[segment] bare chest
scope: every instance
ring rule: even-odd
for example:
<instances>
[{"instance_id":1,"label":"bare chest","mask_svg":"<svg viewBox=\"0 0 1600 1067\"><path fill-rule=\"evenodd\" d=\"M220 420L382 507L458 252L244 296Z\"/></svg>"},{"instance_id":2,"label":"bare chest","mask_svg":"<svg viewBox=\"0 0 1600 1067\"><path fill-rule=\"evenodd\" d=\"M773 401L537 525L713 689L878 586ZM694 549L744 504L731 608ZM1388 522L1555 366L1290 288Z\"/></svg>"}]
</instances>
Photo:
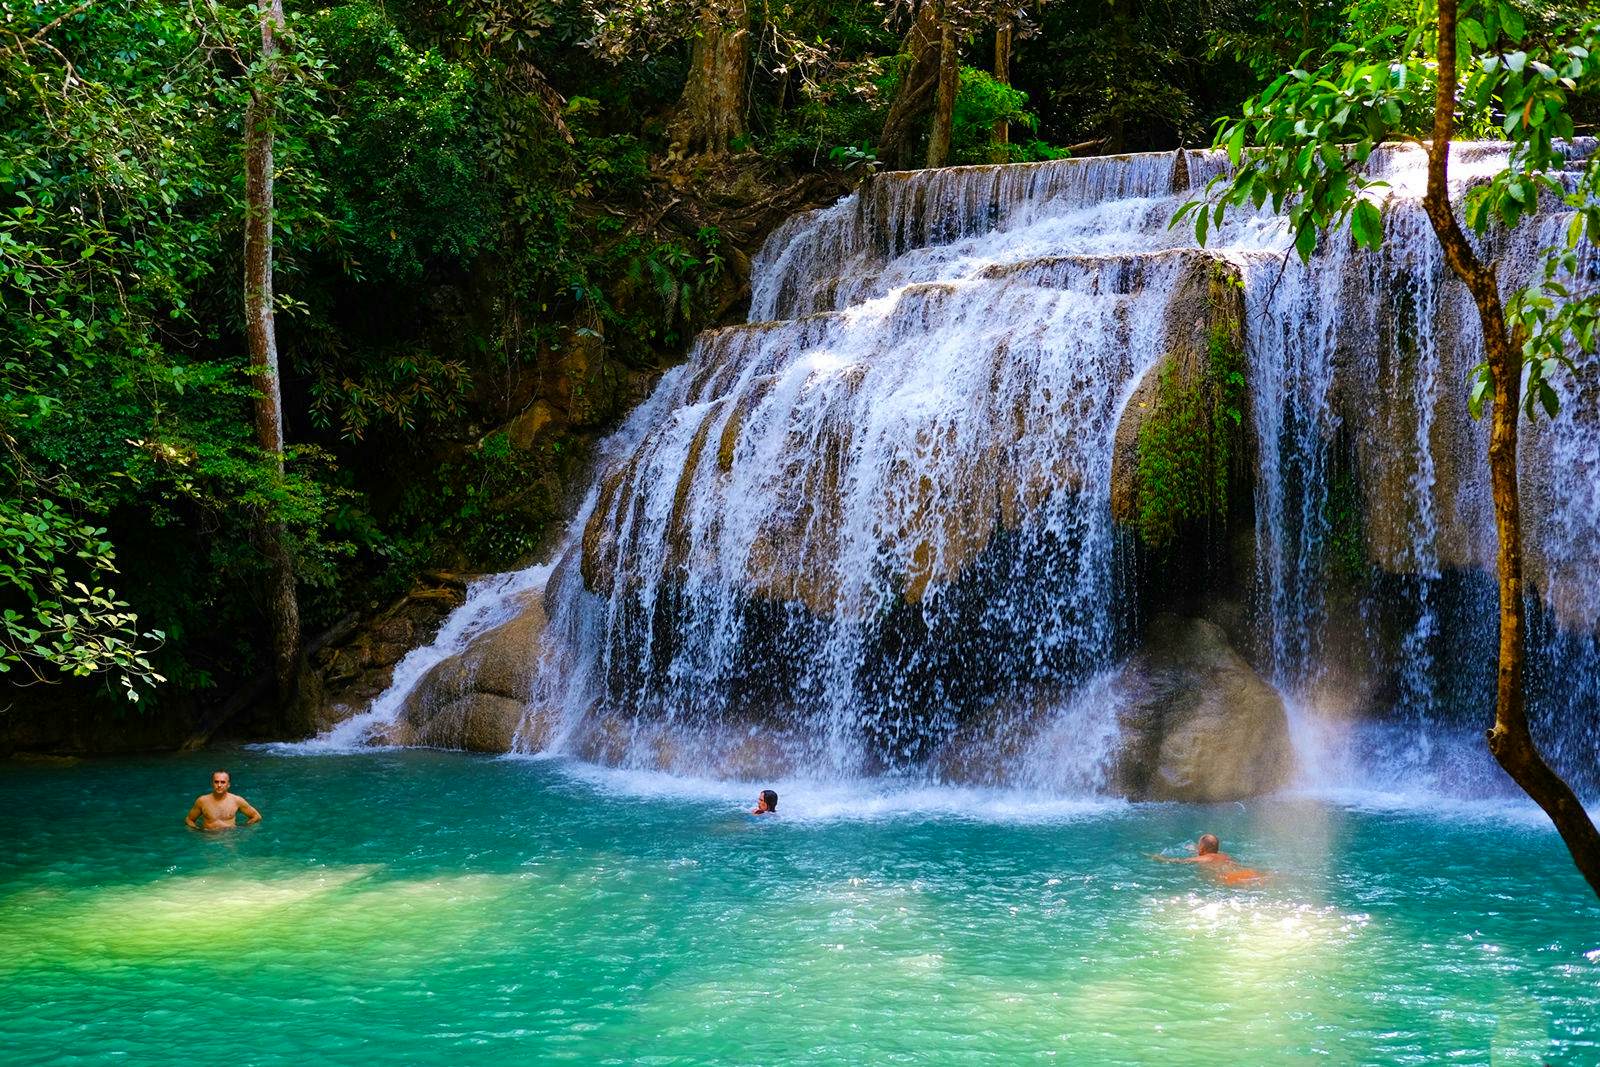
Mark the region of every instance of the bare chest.
<instances>
[{"instance_id":1,"label":"bare chest","mask_svg":"<svg viewBox=\"0 0 1600 1067\"><path fill-rule=\"evenodd\" d=\"M200 804L201 810L208 822L224 822L233 820L237 815L239 808L239 800L235 797L230 795L220 800L207 796L201 799Z\"/></svg>"}]
</instances>

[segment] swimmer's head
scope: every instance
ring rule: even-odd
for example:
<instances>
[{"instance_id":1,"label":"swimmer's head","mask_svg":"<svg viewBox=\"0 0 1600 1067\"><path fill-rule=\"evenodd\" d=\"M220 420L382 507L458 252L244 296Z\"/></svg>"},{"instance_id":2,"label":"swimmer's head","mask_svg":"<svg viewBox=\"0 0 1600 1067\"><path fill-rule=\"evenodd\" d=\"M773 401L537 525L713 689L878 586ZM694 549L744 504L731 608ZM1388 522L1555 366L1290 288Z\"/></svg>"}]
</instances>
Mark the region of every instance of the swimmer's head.
<instances>
[{"instance_id":1,"label":"swimmer's head","mask_svg":"<svg viewBox=\"0 0 1600 1067\"><path fill-rule=\"evenodd\" d=\"M1199 838L1197 844L1197 854L1202 856L1217 853L1220 849L1220 839L1214 834L1206 833Z\"/></svg>"},{"instance_id":2,"label":"swimmer's head","mask_svg":"<svg viewBox=\"0 0 1600 1067\"><path fill-rule=\"evenodd\" d=\"M231 785L231 779L229 773L223 769L213 772L212 783L214 795L221 797L227 794Z\"/></svg>"},{"instance_id":3,"label":"swimmer's head","mask_svg":"<svg viewBox=\"0 0 1600 1067\"><path fill-rule=\"evenodd\" d=\"M759 794L759 808L764 811L771 812L775 812L778 804L778 795L774 790L766 789Z\"/></svg>"}]
</instances>

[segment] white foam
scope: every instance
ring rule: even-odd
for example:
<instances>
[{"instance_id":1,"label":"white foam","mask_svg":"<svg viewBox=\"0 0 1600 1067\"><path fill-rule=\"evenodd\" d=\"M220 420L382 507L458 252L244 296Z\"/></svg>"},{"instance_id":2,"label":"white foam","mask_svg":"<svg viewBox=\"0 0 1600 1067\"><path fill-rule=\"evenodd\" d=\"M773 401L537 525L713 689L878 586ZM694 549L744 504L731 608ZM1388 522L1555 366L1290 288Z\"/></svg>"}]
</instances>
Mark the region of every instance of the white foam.
<instances>
[{"instance_id":1,"label":"white foam","mask_svg":"<svg viewBox=\"0 0 1600 1067\"><path fill-rule=\"evenodd\" d=\"M394 723L411 692L428 672L440 662L463 651L474 637L515 617L526 605L528 597L540 595L553 567L547 563L519 571L489 576L470 584L465 602L448 616L432 643L411 650L397 665L390 685L367 709L313 738L302 742L265 744L258 747L282 754L326 754L350 752L374 748L373 739Z\"/></svg>"},{"instance_id":2,"label":"white foam","mask_svg":"<svg viewBox=\"0 0 1600 1067\"><path fill-rule=\"evenodd\" d=\"M780 796L778 817L785 823L852 822L907 818L950 818L1003 823L1056 823L1111 815L1130 808L1128 801L1107 797L1060 797L1036 792L914 783L887 779L741 781L680 776L666 772L612 768L576 761L544 757L570 780L602 793L629 797L727 805L737 810L750 810L761 789L773 788Z\"/></svg>"},{"instance_id":3,"label":"white foam","mask_svg":"<svg viewBox=\"0 0 1600 1067\"><path fill-rule=\"evenodd\" d=\"M1319 787L1293 790L1283 796L1323 802L1354 811L1385 814L1412 815L1439 821L1508 824L1530 829L1555 830L1548 817L1531 799L1519 794L1468 798L1425 788L1395 789L1356 787ZM1600 805L1591 805L1588 809L1591 819L1600 820Z\"/></svg>"}]
</instances>

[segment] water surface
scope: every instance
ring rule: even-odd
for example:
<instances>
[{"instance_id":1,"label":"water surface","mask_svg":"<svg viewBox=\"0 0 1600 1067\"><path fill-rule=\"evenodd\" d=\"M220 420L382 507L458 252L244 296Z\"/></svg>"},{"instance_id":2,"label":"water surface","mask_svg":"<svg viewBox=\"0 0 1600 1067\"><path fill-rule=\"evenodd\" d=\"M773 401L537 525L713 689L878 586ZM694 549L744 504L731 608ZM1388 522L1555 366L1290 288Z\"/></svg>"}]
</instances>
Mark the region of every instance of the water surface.
<instances>
[{"instance_id":1,"label":"water surface","mask_svg":"<svg viewBox=\"0 0 1600 1067\"><path fill-rule=\"evenodd\" d=\"M1531 807L1389 805L1370 798L1282 798L1207 808L1043 800L1015 794L784 783L777 819L746 817L754 789L596 770L554 761L486 759L417 750L297 758L255 751L68 765L1 764L0 1043L6 1063L714 1063L1542 1063L1600 1063L1600 909ZM218 836L186 832L180 820L215 762L228 765L238 790L265 812L261 826ZM1262 890L1223 889L1189 866L1154 864L1144 853L1177 850L1204 829L1275 878Z\"/></svg>"}]
</instances>

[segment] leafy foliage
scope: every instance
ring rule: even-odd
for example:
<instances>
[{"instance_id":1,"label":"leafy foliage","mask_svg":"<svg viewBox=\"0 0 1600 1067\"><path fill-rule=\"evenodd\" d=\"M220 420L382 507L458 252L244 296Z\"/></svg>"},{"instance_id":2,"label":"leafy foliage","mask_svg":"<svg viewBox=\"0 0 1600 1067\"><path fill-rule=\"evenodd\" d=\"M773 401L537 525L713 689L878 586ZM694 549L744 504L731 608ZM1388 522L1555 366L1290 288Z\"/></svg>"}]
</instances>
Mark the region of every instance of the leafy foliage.
<instances>
[{"instance_id":1,"label":"leafy foliage","mask_svg":"<svg viewBox=\"0 0 1600 1067\"><path fill-rule=\"evenodd\" d=\"M1382 182L1366 171L1373 147L1386 141L1417 140L1431 128L1436 81L1436 33L1432 4L1397 11L1381 0L1361 0L1348 10L1349 39L1333 44L1316 70L1292 69L1244 104L1242 116L1221 123L1215 143L1228 151L1233 173L1215 182L1207 200L1187 203L1177 217L1191 217L1200 243L1231 207L1266 207L1289 216L1299 257L1309 260L1324 232L1349 227L1357 246L1376 249L1383 239ZM1574 181L1564 146L1575 133L1572 107L1600 81L1600 18L1569 25L1553 20L1549 8L1533 23L1521 5L1500 0L1479 0L1463 5L1457 33L1461 73L1458 101L1464 127L1506 137L1511 147L1507 166L1467 192L1464 222L1480 238L1495 225L1513 227L1536 210L1541 195L1556 198L1574 214L1563 245L1547 250L1539 282L1516 293L1507 306L1524 362L1526 412L1555 414L1559 400L1548 379L1551 367L1572 367L1572 353L1595 350L1600 319L1600 293L1579 286L1579 247L1585 236L1600 239L1600 162L1590 160ZM1493 393L1487 366L1477 370L1469 402L1476 418Z\"/></svg>"},{"instance_id":2,"label":"leafy foliage","mask_svg":"<svg viewBox=\"0 0 1600 1067\"><path fill-rule=\"evenodd\" d=\"M1005 121L1019 132L1031 132L1037 129L1037 118L1026 110L1027 96L1023 91L1002 83L983 70L963 66L956 97L951 145L951 162L957 165L998 162L1024 162L1061 157L1067 154L1034 138L1023 140L1014 138L1004 146L993 145L993 129L998 122Z\"/></svg>"},{"instance_id":3,"label":"leafy foliage","mask_svg":"<svg viewBox=\"0 0 1600 1067\"><path fill-rule=\"evenodd\" d=\"M129 700L139 700L137 684L150 685L166 680L150 666L149 655L164 635L158 631L138 633L136 618L114 592L98 584L115 571L113 548L103 530L75 521L47 498L28 511L19 500L0 499L0 595L25 603L21 611L9 606L0 610L0 674L20 668L35 680L45 680L48 668L76 677L110 671L117 675Z\"/></svg>"},{"instance_id":4,"label":"leafy foliage","mask_svg":"<svg viewBox=\"0 0 1600 1067\"><path fill-rule=\"evenodd\" d=\"M683 88L691 36L702 26L699 2L597 4L576 0L358 0L319 8L290 1L277 87L275 264L288 460L283 479L254 443L249 409L255 392L241 332L242 120L249 93L263 86L251 5L133 0L104 5L0 0L0 521L9 532L0 599L12 678L108 673L136 692L163 676L178 690L235 687L260 667L267 629L258 592L265 569L257 528L282 526L294 559L307 635L399 588L425 566L504 567L546 545L589 435L606 427L637 393L637 378L673 360L710 316L734 305L754 230L724 231L716 216L768 189L811 169L864 177L880 165L876 142L905 65L900 54L916 5L843 0L741 6L752 42L746 128L726 169L668 158L667 124ZM1218 0L1195 13L1173 0L1055 0L1030 12L1008 2L947 4L962 56L952 161L1052 159L1074 142L1171 147L1254 88L1266 40L1322 41L1324 2L1306 35L1273 37L1304 10L1287 0ZM1013 87L985 72L998 20L1017 26ZM538 401L555 421L532 436L495 430ZM994 146L992 128L1009 122L1013 144ZM1569 315L1568 333L1593 328Z\"/></svg>"}]
</instances>

